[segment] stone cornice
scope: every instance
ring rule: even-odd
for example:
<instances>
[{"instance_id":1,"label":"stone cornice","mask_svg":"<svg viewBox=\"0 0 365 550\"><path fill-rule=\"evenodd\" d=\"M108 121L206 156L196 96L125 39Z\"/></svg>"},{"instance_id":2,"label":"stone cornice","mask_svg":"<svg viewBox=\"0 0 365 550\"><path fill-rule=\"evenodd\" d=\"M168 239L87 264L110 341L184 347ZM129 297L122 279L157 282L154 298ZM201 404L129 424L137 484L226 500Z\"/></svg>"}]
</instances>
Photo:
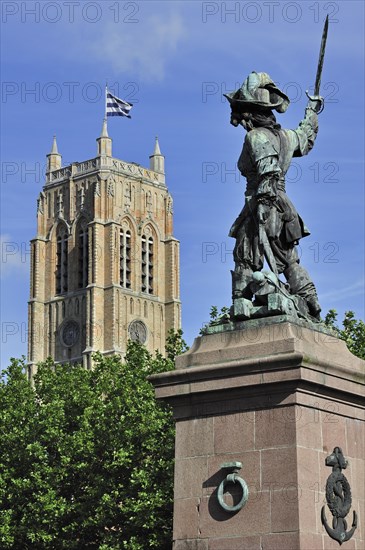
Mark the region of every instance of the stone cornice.
<instances>
[{"instance_id":1,"label":"stone cornice","mask_svg":"<svg viewBox=\"0 0 365 550\"><path fill-rule=\"evenodd\" d=\"M90 177L103 171L112 174L126 177L161 188L166 189L164 181L164 175L144 167L136 163L123 161L112 157L95 157L95 158L80 162L76 162L69 165L47 173L47 181L43 189L49 189L62 183L68 181L71 177L76 180L86 176Z\"/></svg>"},{"instance_id":2,"label":"stone cornice","mask_svg":"<svg viewBox=\"0 0 365 550\"><path fill-rule=\"evenodd\" d=\"M283 403L287 402L307 403L309 398L335 399L344 404L356 404L360 411L364 410L364 384L365 362L356 357L349 352L344 342L334 337L303 328L298 332L298 327L291 323L280 324L281 335L272 331L272 325L262 326L259 332L252 330L241 330L226 334L212 334L196 338L191 349L176 359L176 370L151 376L150 380L154 384L157 397L166 400L173 405L176 417L189 417L191 411L201 404L205 404L202 410L208 410L213 395L215 400L221 393L227 401L227 391L233 400L237 399L243 407L256 407L258 395L261 400L274 395L280 395ZM256 406L253 402L256 394ZM323 337L320 342L319 334ZM229 402L225 407L230 408Z\"/></svg>"}]
</instances>

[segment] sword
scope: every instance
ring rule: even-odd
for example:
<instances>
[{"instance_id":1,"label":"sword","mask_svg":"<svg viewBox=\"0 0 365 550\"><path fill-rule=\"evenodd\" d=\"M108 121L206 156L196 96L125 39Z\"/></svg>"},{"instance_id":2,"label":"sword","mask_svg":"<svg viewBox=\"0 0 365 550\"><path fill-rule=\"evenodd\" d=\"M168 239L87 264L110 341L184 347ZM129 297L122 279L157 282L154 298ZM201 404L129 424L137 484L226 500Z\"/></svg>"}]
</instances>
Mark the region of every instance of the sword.
<instances>
[{"instance_id":1,"label":"sword","mask_svg":"<svg viewBox=\"0 0 365 550\"><path fill-rule=\"evenodd\" d=\"M263 247L264 255L269 267L274 274L278 277L278 271L276 261L270 245L264 225L261 222L259 225L259 240Z\"/></svg>"},{"instance_id":2,"label":"sword","mask_svg":"<svg viewBox=\"0 0 365 550\"><path fill-rule=\"evenodd\" d=\"M264 207L262 203L258 204L257 212L259 220L258 219L259 227L258 225L259 231L259 241L263 248L265 258L272 272L278 277L278 270L275 258L266 232L265 224L261 219Z\"/></svg>"},{"instance_id":3,"label":"sword","mask_svg":"<svg viewBox=\"0 0 365 550\"><path fill-rule=\"evenodd\" d=\"M310 100L314 101L318 100L319 96L320 86L324 59L327 37L329 20L328 22L328 14L326 18L322 35L321 45L320 48L319 57L315 82L314 89L314 95L312 96L309 95L308 91L306 91L306 95ZM324 108L322 107L321 111Z\"/></svg>"}]
</instances>

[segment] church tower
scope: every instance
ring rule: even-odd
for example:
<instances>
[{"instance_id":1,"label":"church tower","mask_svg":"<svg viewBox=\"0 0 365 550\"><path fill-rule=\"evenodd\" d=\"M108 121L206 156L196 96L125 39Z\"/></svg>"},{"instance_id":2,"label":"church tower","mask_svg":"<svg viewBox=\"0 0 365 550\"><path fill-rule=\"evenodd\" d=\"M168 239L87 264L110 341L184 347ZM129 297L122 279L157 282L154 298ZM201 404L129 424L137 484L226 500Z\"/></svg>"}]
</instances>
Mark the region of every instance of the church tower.
<instances>
[{"instance_id":1,"label":"church tower","mask_svg":"<svg viewBox=\"0 0 365 550\"><path fill-rule=\"evenodd\" d=\"M47 156L46 182L38 198L37 217L37 235L31 242L31 285L29 307L29 335L28 350L29 376L34 375L36 363L50 356L57 362L82 362L86 368L91 368L91 357L94 352L124 355L128 338L138 340L152 352L158 348L163 354L168 330L180 328L179 261L179 241L173 237L173 217L172 200L165 183L164 160L157 137L149 168L112 157L112 141L108 133L105 119L101 134L97 141L97 157L63 167L55 136L51 151Z\"/></svg>"}]
</instances>

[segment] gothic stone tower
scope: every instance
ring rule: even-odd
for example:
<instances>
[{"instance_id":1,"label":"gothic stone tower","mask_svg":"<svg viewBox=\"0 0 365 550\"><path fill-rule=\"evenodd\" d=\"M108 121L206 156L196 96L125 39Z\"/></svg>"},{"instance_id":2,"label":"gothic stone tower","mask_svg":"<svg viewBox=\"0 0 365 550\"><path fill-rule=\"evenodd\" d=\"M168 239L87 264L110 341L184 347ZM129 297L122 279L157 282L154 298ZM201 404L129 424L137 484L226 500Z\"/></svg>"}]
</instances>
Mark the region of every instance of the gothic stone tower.
<instances>
[{"instance_id":1,"label":"gothic stone tower","mask_svg":"<svg viewBox=\"0 0 365 550\"><path fill-rule=\"evenodd\" d=\"M104 120L101 136L97 140L97 157L62 168L55 137L51 153L47 155L46 183L38 198L37 219L37 237L31 241L31 286L29 306L29 342L28 346L29 376L34 375L36 363L50 356L57 361L83 362L90 369L92 352L100 351L104 354L124 354L128 338L140 340L150 352L158 349L163 353L168 329L180 329L179 265L179 242L173 237L173 222L172 199L165 184L164 161L157 138L149 169L134 163L125 162L112 157L112 143Z\"/></svg>"}]
</instances>

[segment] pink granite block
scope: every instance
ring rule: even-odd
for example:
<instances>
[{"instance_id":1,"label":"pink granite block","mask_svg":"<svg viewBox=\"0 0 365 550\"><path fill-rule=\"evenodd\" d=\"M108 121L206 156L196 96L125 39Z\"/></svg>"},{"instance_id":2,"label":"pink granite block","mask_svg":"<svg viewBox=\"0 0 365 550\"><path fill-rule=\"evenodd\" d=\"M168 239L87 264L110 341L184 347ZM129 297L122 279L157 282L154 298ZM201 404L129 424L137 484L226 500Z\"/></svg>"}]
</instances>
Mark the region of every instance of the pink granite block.
<instances>
[{"instance_id":1,"label":"pink granite block","mask_svg":"<svg viewBox=\"0 0 365 550\"><path fill-rule=\"evenodd\" d=\"M254 412L247 412L219 416L214 418L214 452L218 454L221 453L238 453L254 449Z\"/></svg>"},{"instance_id":2,"label":"pink granite block","mask_svg":"<svg viewBox=\"0 0 365 550\"><path fill-rule=\"evenodd\" d=\"M295 444L296 436L296 406L289 406L259 411L255 413L255 448L259 449L276 448L282 446L289 446Z\"/></svg>"},{"instance_id":3,"label":"pink granite block","mask_svg":"<svg viewBox=\"0 0 365 550\"><path fill-rule=\"evenodd\" d=\"M214 453L213 446L213 418L209 417L210 418L196 418L189 420L180 421L176 423L176 437L175 456L178 458L210 455Z\"/></svg>"}]
</instances>

